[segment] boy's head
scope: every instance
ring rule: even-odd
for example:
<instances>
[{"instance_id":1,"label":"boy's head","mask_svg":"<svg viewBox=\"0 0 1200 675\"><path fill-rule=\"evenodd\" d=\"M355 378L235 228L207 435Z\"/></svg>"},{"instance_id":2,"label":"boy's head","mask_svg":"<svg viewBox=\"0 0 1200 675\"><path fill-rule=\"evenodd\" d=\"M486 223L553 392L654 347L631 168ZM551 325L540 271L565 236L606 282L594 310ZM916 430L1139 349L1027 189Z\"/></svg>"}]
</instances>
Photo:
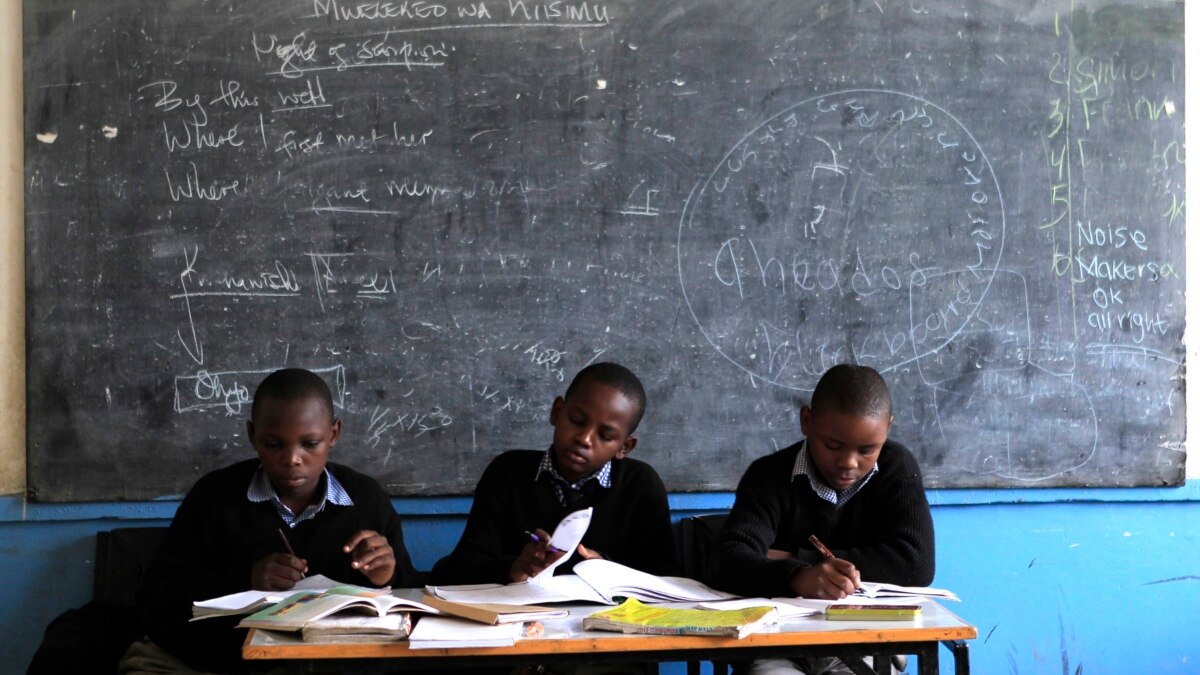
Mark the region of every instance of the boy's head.
<instances>
[{"instance_id":1,"label":"boy's head","mask_svg":"<svg viewBox=\"0 0 1200 675\"><path fill-rule=\"evenodd\" d=\"M258 455L264 470L280 498L290 507L301 502L307 504L314 500L330 451L340 436L341 422L335 417L330 390L322 378L305 369L282 369L269 374L256 390L247 427L248 436Z\"/></svg>"},{"instance_id":2,"label":"boy's head","mask_svg":"<svg viewBox=\"0 0 1200 675\"><path fill-rule=\"evenodd\" d=\"M549 422L554 426L553 453L556 469L568 481L575 482L593 473L611 459L624 459L634 448L638 440L633 435L644 413L646 397L642 384L631 371L615 363L597 363L584 368L574 378L563 397L557 397L552 406Z\"/></svg>"},{"instance_id":3,"label":"boy's head","mask_svg":"<svg viewBox=\"0 0 1200 675\"><path fill-rule=\"evenodd\" d=\"M826 483L839 492L848 488L868 474L877 462L892 422L891 398L885 382L879 373L869 367L841 364L829 369L820 379L813 393L811 405L801 408L801 427L807 439L807 447L819 472Z\"/></svg>"}]
</instances>

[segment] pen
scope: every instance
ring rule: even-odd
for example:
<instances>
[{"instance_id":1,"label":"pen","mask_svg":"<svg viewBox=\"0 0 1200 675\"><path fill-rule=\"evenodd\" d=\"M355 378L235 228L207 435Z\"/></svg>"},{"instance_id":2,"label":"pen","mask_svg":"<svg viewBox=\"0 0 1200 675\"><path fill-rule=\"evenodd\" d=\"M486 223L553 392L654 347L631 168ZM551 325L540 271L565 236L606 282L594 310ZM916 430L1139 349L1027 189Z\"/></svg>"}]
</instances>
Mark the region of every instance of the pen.
<instances>
[{"instance_id":1,"label":"pen","mask_svg":"<svg viewBox=\"0 0 1200 675\"><path fill-rule=\"evenodd\" d=\"M835 558L834 554L819 540L815 534L809 536L809 541L827 558L831 559Z\"/></svg>"},{"instance_id":2,"label":"pen","mask_svg":"<svg viewBox=\"0 0 1200 675\"><path fill-rule=\"evenodd\" d=\"M290 544L290 542L281 528L277 528L277 531L288 553L294 557L298 557ZM302 578L305 576L302 572Z\"/></svg>"},{"instance_id":3,"label":"pen","mask_svg":"<svg viewBox=\"0 0 1200 675\"><path fill-rule=\"evenodd\" d=\"M525 534L528 535L531 541L539 544L542 540L534 533L530 531L525 531ZM559 553L567 553L562 550L547 543L547 549L552 552Z\"/></svg>"}]
</instances>

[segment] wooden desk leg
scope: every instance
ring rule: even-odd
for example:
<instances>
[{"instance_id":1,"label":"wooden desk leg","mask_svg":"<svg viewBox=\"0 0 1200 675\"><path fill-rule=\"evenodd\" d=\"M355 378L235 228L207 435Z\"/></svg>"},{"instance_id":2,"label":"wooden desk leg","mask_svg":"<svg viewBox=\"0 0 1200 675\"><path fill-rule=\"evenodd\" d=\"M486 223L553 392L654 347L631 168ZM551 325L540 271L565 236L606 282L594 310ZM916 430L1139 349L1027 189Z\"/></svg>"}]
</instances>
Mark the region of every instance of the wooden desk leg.
<instances>
[{"instance_id":1,"label":"wooden desk leg","mask_svg":"<svg viewBox=\"0 0 1200 675\"><path fill-rule=\"evenodd\" d=\"M951 651L954 659L955 669L955 675L970 675L968 644L964 640L948 640L941 643Z\"/></svg>"}]
</instances>

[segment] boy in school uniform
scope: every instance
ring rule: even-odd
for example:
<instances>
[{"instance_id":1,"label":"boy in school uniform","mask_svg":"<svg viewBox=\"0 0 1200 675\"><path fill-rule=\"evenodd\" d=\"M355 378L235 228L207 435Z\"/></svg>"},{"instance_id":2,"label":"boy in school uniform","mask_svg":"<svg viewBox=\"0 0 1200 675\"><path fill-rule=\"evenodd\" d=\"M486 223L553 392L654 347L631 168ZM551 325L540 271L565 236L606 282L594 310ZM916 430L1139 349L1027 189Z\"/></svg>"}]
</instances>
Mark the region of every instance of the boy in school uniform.
<instances>
[{"instance_id":1,"label":"boy in school uniform","mask_svg":"<svg viewBox=\"0 0 1200 675\"><path fill-rule=\"evenodd\" d=\"M811 405L801 408L802 441L753 462L739 483L734 506L722 530L717 549L717 586L748 597L794 596L832 600L843 599L854 592L863 580L915 586L930 585L934 575L934 537L932 520L917 462L905 447L887 438L892 420L891 399L884 379L872 368L844 364L833 367L822 376L813 393ZM757 674L799 672L817 675L850 672L838 659L781 659L755 662L746 672ZM830 558L808 540L813 534L833 553Z\"/></svg>"},{"instance_id":2,"label":"boy in school uniform","mask_svg":"<svg viewBox=\"0 0 1200 675\"><path fill-rule=\"evenodd\" d=\"M321 377L304 369L284 369L266 376L255 392L247 434L258 456L209 473L198 480L180 505L162 545L147 570L138 592L138 607L150 642L135 643L122 661L122 672L211 670L222 672L241 670L240 647L246 633L231 628L241 617L215 618L189 623L193 601L249 590L287 591L306 575L321 574L339 582L370 586L412 586L421 584L404 544L401 520L377 481L342 465L326 462L341 433L341 421L335 417L330 390Z\"/></svg>"},{"instance_id":3,"label":"boy in school uniform","mask_svg":"<svg viewBox=\"0 0 1200 675\"><path fill-rule=\"evenodd\" d=\"M592 521L578 550L564 553L572 557L554 571L567 574L583 558L605 558L652 574L667 575L676 573L675 551L665 487L650 465L628 457L638 442L633 435L645 410L645 391L634 373L616 363L597 363L580 370L563 395L553 401L549 421L554 428L552 445L545 451L515 450L502 453L490 463L477 485L464 533L454 550L435 565L430 577L435 584L500 583L523 581L539 573L563 555L548 548L550 533L566 514L592 506Z\"/></svg>"}]
</instances>

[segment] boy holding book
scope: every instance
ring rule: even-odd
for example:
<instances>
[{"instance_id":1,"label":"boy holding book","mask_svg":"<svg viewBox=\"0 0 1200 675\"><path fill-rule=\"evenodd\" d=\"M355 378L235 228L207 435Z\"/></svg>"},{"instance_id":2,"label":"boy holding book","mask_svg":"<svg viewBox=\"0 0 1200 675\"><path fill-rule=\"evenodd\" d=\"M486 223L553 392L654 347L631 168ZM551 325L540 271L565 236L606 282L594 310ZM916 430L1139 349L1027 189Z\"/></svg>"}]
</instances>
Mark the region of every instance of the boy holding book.
<instances>
[{"instance_id":1,"label":"boy holding book","mask_svg":"<svg viewBox=\"0 0 1200 675\"><path fill-rule=\"evenodd\" d=\"M257 387L246 429L258 459L245 460L202 476L189 492L176 513L165 540L147 570L138 593L139 610L151 642L134 643L122 663L122 672L195 668L225 672L241 668L240 647L246 633L232 629L239 617L216 618L190 623L192 602L247 590L286 591L306 575L321 574L342 583L375 586L413 586L421 583L405 548L400 518L378 482L345 466L326 462L340 436L341 422L335 416L329 386L317 375L304 369L284 369L272 373Z\"/></svg>"},{"instance_id":2,"label":"boy holding book","mask_svg":"<svg viewBox=\"0 0 1200 675\"><path fill-rule=\"evenodd\" d=\"M645 391L634 373L616 363L597 363L580 371L562 396L553 401L549 421L554 428L552 445L546 451L514 450L499 455L488 466L478 484L464 533L454 550L435 565L431 581L436 584L503 583L527 580L564 555L572 557L554 571L567 574L580 559L602 557L652 574L670 575L677 569L665 487L650 465L628 457L638 442L633 435L645 411ZM590 525L577 551L560 552L549 549L550 533L566 514L589 507L594 508Z\"/></svg>"},{"instance_id":3,"label":"boy holding book","mask_svg":"<svg viewBox=\"0 0 1200 675\"><path fill-rule=\"evenodd\" d=\"M829 369L817 383L810 405L801 408L801 425L805 440L753 462L739 483L735 503L721 533L717 549L717 586L743 596L792 596L836 600L852 595L862 580L926 587L934 576L934 538L932 521L917 462L905 447L887 438L892 420L891 399L884 379L872 368L842 364ZM753 663L752 674L801 672L815 674L851 672L837 659L785 659ZM813 535L829 549L828 555L809 539Z\"/></svg>"}]
</instances>

